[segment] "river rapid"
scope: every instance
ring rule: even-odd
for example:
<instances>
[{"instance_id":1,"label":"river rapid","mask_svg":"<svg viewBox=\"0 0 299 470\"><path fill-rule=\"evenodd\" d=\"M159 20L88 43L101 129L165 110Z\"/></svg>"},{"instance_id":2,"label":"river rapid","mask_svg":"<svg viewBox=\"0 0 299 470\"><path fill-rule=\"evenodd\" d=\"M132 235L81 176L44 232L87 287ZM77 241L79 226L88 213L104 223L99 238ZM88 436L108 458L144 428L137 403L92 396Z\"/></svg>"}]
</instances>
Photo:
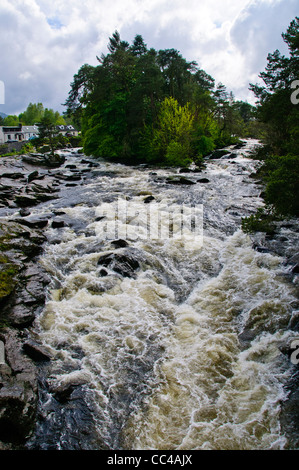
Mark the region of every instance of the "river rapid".
<instances>
[{"instance_id":1,"label":"river rapid","mask_svg":"<svg viewBox=\"0 0 299 470\"><path fill-rule=\"evenodd\" d=\"M293 224L282 226L272 246L284 248L273 253L262 233L251 237L241 231L241 218L250 215L264 204L260 196L262 188L251 176L260 163L249 158L256 141L248 140L245 147L219 159L206 161L206 168L200 172L182 173L178 170L127 166L99 161L83 183L63 189L59 199L45 203L34 209L40 214L55 211L64 221L63 227L45 229L47 240L40 262L51 278L45 308L33 325L41 342L50 349L53 360L41 369L39 410L37 428L28 445L29 449L81 449L178 450L283 449L288 447L288 437L280 422L281 407L288 395L287 387L295 367L282 349L299 335L291 326L298 317L298 285L284 259L298 253L298 235ZM75 151L65 151L66 165L84 166ZM187 178L191 184L173 181L174 176Z\"/></svg>"}]
</instances>

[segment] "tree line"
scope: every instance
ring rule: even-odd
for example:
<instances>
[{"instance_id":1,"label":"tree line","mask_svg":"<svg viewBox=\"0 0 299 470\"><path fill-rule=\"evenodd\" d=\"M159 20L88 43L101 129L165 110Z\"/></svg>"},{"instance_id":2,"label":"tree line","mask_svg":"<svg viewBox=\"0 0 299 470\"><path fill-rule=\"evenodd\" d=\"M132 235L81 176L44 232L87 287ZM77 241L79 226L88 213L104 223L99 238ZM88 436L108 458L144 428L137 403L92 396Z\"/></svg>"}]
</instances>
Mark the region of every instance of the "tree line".
<instances>
[{"instance_id":1,"label":"tree line","mask_svg":"<svg viewBox=\"0 0 299 470\"><path fill-rule=\"evenodd\" d=\"M89 155L126 163L139 163L144 162L154 164L184 166L192 162L197 162L213 150L236 142L238 137L256 136L258 130L254 107L246 102L236 101L233 96L222 83L216 85L214 79L198 66L195 61L188 61L175 49L156 50L147 47L141 35L136 35L131 45L122 39L116 30L109 39L108 48L109 53L97 58L99 64L95 66L84 64L75 75L66 102L66 113L82 130L84 152Z\"/></svg>"},{"instance_id":2,"label":"tree line","mask_svg":"<svg viewBox=\"0 0 299 470\"><path fill-rule=\"evenodd\" d=\"M54 109L44 108L44 104L40 103L31 103L27 106L26 110L18 115L9 115L5 117L0 117L0 125L5 126L16 126L20 123L28 126L33 125L39 123L44 119L49 121L56 125L66 125L66 117L62 115L57 111L52 110Z\"/></svg>"},{"instance_id":3,"label":"tree line","mask_svg":"<svg viewBox=\"0 0 299 470\"><path fill-rule=\"evenodd\" d=\"M258 230L271 232L275 229L271 222L285 216L298 217L299 213L299 100L294 99L296 85L298 90L296 96L299 96L299 17L296 17L290 24L286 32L282 33L282 37L288 48L288 56L282 55L279 50L268 54L266 69L258 75L262 80L262 84L250 84L250 88L254 93L257 99L257 118L263 126L263 145L256 154L256 158L260 159L263 163L258 172L258 177L261 177L265 184L265 193L264 197L266 206L256 214L244 220L243 225L246 230Z\"/></svg>"}]
</instances>

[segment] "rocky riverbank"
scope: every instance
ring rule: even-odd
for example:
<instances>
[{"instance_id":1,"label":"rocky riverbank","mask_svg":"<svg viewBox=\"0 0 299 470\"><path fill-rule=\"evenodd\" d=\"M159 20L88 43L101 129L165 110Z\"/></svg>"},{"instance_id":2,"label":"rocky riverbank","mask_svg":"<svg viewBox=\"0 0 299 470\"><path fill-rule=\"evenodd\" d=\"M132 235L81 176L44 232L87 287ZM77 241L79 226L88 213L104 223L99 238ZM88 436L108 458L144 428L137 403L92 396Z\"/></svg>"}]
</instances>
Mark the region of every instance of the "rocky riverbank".
<instances>
[{"instance_id":1,"label":"rocky riverbank","mask_svg":"<svg viewBox=\"0 0 299 470\"><path fill-rule=\"evenodd\" d=\"M70 169L65 163L63 153L52 156L48 154L31 154L18 157L5 157L0 159L0 340L4 346L4 358L0 358L0 449L22 449L34 427L38 395L38 382L41 369L51 358L51 354L38 341L32 328L33 322L44 306L46 287L50 281L38 262L46 238L42 230L48 226L57 227L65 225L58 212L52 212L45 216L31 215L32 208L49 200L59 198L60 188L81 184L84 176L95 164L86 160L85 171L78 172L74 164ZM78 150L72 150L81 161L83 157Z\"/></svg>"}]
</instances>

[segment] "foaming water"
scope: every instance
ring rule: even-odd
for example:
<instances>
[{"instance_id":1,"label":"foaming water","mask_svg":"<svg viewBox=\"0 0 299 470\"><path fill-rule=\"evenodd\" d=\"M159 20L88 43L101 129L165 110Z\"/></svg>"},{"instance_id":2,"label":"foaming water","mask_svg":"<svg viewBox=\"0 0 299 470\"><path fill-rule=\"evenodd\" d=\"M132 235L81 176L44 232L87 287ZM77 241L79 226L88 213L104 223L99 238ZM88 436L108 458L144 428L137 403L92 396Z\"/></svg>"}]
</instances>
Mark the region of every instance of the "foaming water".
<instances>
[{"instance_id":1,"label":"foaming water","mask_svg":"<svg viewBox=\"0 0 299 470\"><path fill-rule=\"evenodd\" d=\"M254 250L251 239L240 230L240 218L251 213L262 204L259 195L260 189L249 177L257 163L237 153L232 162L224 159L207 163L205 174L210 182L201 185L193 175L187 175L197 183L189 187L167 184L165 178L174 173L171 169L154 170L102 163L102 173L85 185L76 196L80 203L61 206L71 224L66 228L48 231L49 242L40 261L51 276L52 282L46 306L36 325L42 342L51 348L54 358L49 369L40 406L43 418L39 423L33 447L50 448L51 435L55 435L56 448L90 448L88 430L84 430L75 441L64 432L57 435L57 430L79 402L86 405L78 419L77 426L87 417L87 408L92 416L90 426L97 437L91 448L131 449L283 449L288 441L280 429L279 417L281 402L286 399L285 385L292 372L291 361L278 349L295 335L287 326L293 314L292 302L295 298L292 285L281 276L283 259L279 257ZM171 236L157 237L148 236L146 195L153 195L152 213L170 213L175 207L196 205L203 207L201 232L195 235L191 225L181 237L179 222L173 221ZM116 203L120 195L126 200L131 212L128 217L117 216L118 235L126 233L126 245L113 246ZM131 271L109 261L112 254L118 260L133 259L135 263ZM62 405L61 390L70 393ZM66 421L70 433L73 425ZM136 237L137 228L142 236Z\"/></svg>"}]
</instances>

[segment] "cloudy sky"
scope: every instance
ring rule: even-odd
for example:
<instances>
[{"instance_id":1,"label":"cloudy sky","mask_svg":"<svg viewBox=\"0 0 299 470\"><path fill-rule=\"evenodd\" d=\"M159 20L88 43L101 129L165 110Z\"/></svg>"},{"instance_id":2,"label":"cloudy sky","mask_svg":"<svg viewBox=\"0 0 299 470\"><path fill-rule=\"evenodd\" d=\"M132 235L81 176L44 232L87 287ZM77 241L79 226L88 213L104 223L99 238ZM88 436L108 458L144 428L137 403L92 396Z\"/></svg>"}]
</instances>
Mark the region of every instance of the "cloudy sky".
<instances>
[{"instance_id":1,"label":"cloudy sky","mask_svg":"<svg viewBox=\"0 0 299 470\"><path fill-rule=\"evenodd\" d=\"M141 34L147 46L157 49L175 48L188 60L194 60L219 83L223 83L229 91L233 91L235 98L254 103L254 98L248 90L249 82L258 82L258 74L264 70L268 53L278 49L284 53L288 53L281 35L299 12L298 0L73 0L0 0L0 81L5 85L5 96L0 103L0 111L9 114L19 114L31 103L43 102L44 106L61 112L65 109L62 105L66 100L74 74L85 63L97 65L96 55L106 54L108 41L115 30L119 31L122 39L131 43L136 34Z\"/></svg>"}]
</instances>

